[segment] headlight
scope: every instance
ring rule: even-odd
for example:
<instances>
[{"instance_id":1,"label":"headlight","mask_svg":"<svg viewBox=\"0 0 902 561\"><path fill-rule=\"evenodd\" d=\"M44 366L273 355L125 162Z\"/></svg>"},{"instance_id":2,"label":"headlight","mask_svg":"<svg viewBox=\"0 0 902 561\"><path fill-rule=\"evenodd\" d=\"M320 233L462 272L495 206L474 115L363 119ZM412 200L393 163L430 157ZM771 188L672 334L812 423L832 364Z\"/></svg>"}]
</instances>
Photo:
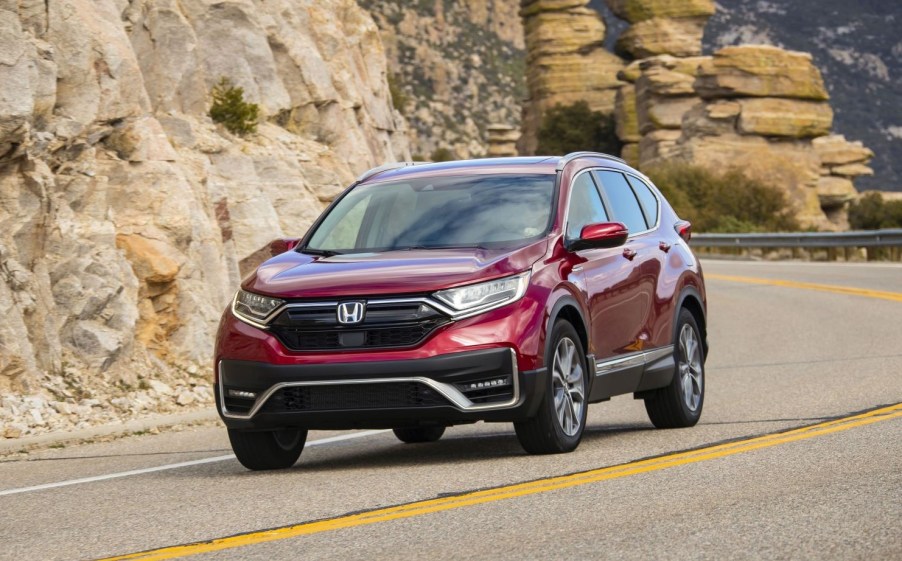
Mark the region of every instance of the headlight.
<instances>
[{"instance_id":1,"label":"headlight","mask_svg":"<svg viewBox=\"0 0 902 561\"><path fill-rule=\"evenodd\" d=\"M252 293L239 289L235 296L232 307L233 313L241 319L248 320L253 323L258 324L264 321L277 309L285 303L283 300L279 299Z\"/></svg>"},{"instance_id":2,"label":"headlight","mask_svg":"<svg viewBox=\"0 0 902 561\"><path fill-rule=\"evenodd\" d=\"M460 313L469 315L474 312L480 312L499 307L519 299L524 295L529 281L530 272L528 271L517 275L473 285L438 291L434 296L440 301Z\"/></svg>"}]
</instances>

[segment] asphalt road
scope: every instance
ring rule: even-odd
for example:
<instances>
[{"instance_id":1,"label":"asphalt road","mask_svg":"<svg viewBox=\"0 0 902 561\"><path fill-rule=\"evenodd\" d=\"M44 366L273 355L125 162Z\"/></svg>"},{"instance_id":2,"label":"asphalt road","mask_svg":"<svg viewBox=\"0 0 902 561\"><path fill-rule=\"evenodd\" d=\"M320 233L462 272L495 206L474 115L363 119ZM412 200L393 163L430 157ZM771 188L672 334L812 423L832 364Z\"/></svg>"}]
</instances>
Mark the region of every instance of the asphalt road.
<instances>
[{"instance_id":1,"label":"asphalt road","mask_svg":"<svg viewBox=\"0 0 902 561\"><path fill-rule=\"evenodd\" d=\"M902 300L902 265L705 262L709 294L709 354L705 408L701 423L690 430L654 430L641 403L625 396L590 408L588 430L578 451L567 455L534 457L523 454L509 425L482 424L451 428L439 443L404 446L389 433L311 432L308 442L344 435L351 438L310 445L294 468L278 473L250 473L231 458L224 428L208 427L35 452L29 456L0 459L0 559L92 559L225 538L220 541L158 551L155 559L195 554L194 559L565 559L902 559ZM101 479L30 490L26 488L92 477ZM811 283L855 288L854 294L820 288ZM209 462L172 467L197 460Z\"/></svg>"}]
</instances>

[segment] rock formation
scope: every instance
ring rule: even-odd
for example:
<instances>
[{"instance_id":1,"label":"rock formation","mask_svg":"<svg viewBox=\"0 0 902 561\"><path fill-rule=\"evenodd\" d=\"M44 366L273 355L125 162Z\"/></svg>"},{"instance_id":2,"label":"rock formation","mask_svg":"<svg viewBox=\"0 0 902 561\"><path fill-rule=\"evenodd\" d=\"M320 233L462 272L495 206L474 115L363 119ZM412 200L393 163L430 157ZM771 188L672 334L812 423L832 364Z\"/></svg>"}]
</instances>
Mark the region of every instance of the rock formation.
<instances>
[{"instance_id":1,"label":"rock formation","mask_svg":"<svg viewBox=\"0 0 902 561\"><path fill-rule=\"evenodd\" d=\"M521 154L534 154L538 144L537 134L544 111L558 104L568 105L578 101L586 101L591 110L610 115L613 111L616 92L621 83L616 77L623 64L620 58L604 49L605 25L598 13L587 6L590 0L522 0L521 15L523 19L527 54L527 75L528 99L524 102L522 132L519 147Z\"/></svg>"},{"instance_id":2,"label":"rock formation","mask_svg":"<svg viewBox=\"0 0 902 561\"><path fill-rule=\"evenodd\" d=\"M613 13L631 24L619 38L616 47L617 52L629 59L638 59L665 54L684 57L701 55L702 49L702 38L706 21L716 12L713 0L606 0Z\"/></svg>"},{"instance_id":3,"label":"rock formation","mask_svg":"<svg viewBox=\"0 0 902 561\"><path fill-rule=\"evenodd\" d=\"M383 49L375 22L351 0L308 2L289 0L133 0L127 3L110 0L0 0L0 392L0 418L13 436L42 427L67 426L102 405L94 396L129 395L113 404L119 412L141 411L161 401L171 404L209 400L210 351L218 318L240 279L240 262L277 236L302 234L324 205L367 166L409 156L402 120L391 108ZM260 105L263 118L257 134L237 139L206 117L209 90L223 75L242 87L249 100ZM170 392L157 391L152 383L170 383Z\"/></svg>"},{"instance_id":4,"label":"rock formation","mask_svg":"<svg viewBox=\"0 0 902 561\"><path fill-rule=\"evenodd\" d=\"M402 0L360 0L360 4L374 16L382 34L397 94L398 109L408 118L411 152L427 160L436 149L447 149L457 158L471 158L486 155L487 125L498 122L520 127L520 102L524 95L524 48L522 27L518 13L520 0L482 0L409 2Z\"/></svg>"},{"instance_id":5,"label":"rock formation","mask_svg":"<svg viewBox=\"0 0 902 561\"><path fill-rule=\"evenodd\" d=\"M845 212L848 202L856 195L851 179L871 172L864 164L874 155L859 145L857 150L843 140L829 136L834 116L821 75L808 54L762 45L746 45L722 48L711 56L673 56L697 52L694 47L671 47L669 51L632 62L618 76L628 84L619 88L615 112L618 136L624 144L622 157L643 168L665 160L679 159L715 169L738 167L748 175L784 189L802 224L831 230L847 227ZM616 12L635 19L655 12L680 13L666 2L608 2ZM826 154L856 153L846 166ZM700 3L678 3L685 10L699 8ZM652 52L637 48L629 54Z\"/></svg>"}]
</instances>

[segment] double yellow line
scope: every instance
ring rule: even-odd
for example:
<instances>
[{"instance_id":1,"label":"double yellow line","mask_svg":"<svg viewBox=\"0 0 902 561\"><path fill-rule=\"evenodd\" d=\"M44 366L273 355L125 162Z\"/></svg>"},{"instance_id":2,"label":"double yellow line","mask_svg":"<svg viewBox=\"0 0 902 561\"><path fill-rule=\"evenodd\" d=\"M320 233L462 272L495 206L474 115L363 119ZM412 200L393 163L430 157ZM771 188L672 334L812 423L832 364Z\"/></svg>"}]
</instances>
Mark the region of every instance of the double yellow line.
<instances>
[{"instance_id":1,"label":"double yellow line","mask_svg":"<svg viewBox=\"0 0 902 561\"><path fill-rule=\"evenodd\" d=\"M706 279L720 280L734 282L802 289L873 298L902 302L902 293L832 285L775 279L716 274L705 274Z\"/></svg>"},{"instance_id":2,"label":"double yellow line","mask_svg":"<svg viewBox=\"0 0 902 561\"><path fill-rule=\"evenodd\" d=\"M258 544L324 532L402 519L579 486L691 464L826 435L866 425L902 417L902 403L866 412L783 432L775 433L619 465L490 489L373 510L367 512L232 536L206 541L157 549L110 558L106 560L164 560Z\"/></svg>"}]
</instances>

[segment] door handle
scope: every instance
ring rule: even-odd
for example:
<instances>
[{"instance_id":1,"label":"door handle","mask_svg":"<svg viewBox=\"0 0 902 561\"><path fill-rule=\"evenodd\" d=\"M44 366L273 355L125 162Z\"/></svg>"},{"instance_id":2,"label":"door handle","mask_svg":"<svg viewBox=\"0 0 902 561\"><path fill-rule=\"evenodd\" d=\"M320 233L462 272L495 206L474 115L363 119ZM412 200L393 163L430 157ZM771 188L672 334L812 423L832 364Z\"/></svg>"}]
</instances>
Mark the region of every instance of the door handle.
<instances>
[{"instance_id":1,"label":"door handle","mask_svg":"<svg viewBox=\"0 0 902 561\"><path fill-rule=\"evenodd\" d=\"M662 240L659 244L659 249L667 254L671 248L671 244L668 243Z\"/></svg>"},{"instance_id":2,"label":"door handle","mask_svg":"<svg viewBox=\"0 0 902 561\"><path fill-rule=\"evenodd\" d=\"M629 260L631 261L636 257L637 253L637 252L629 248L625 248L623 251L623 256Z\"/></svg>"}]
</instances>

